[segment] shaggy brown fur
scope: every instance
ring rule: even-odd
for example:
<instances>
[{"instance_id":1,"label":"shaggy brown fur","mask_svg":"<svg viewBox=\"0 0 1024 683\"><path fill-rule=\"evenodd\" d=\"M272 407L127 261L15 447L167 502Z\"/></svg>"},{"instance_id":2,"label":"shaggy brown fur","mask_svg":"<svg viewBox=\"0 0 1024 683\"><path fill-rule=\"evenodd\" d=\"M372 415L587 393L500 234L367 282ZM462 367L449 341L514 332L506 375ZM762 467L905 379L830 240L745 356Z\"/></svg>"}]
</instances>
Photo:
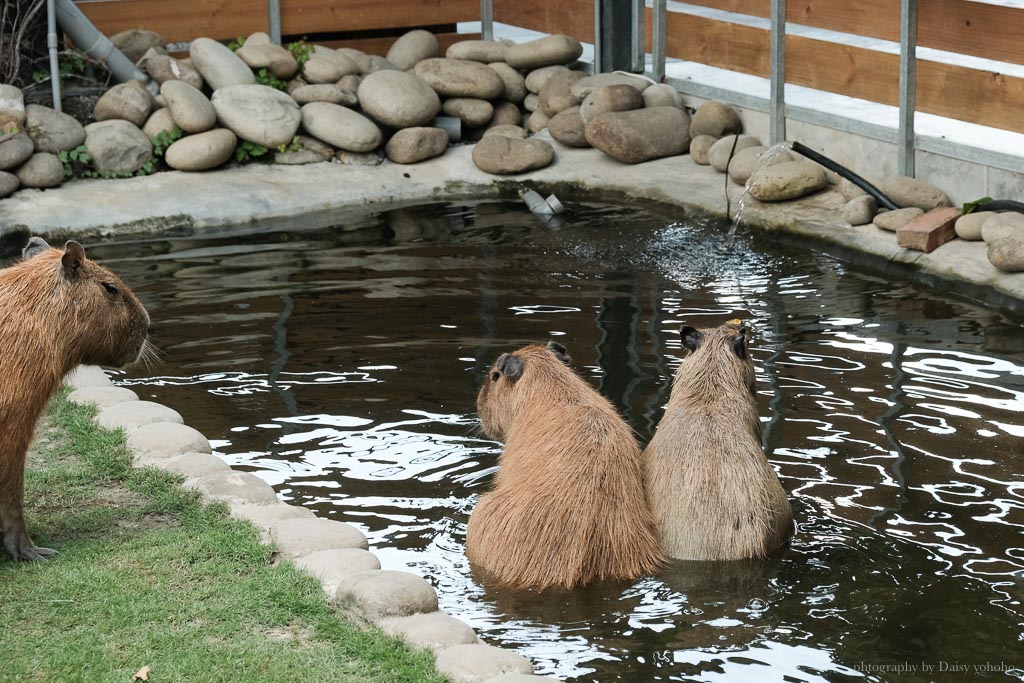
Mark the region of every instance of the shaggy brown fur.
<instances>
[{"instance_id":1,"label":"shaggy brown fur","mask_svg":"<svg viewBox=\"0 0 1024 683\"><path fill-rule=\"evenodd\" d=\"M36 424L49 399L68 372L81 363L122 366L137 359L145 345L149 323L148 315L133 293L113 273L86 259L84 249L76 242L68 242L65 250L52 249L40 239L34 237L25 251L25 260L0 271L0 450L0 525L6 550L17 560L34 560L54 556L55 551L34 546L27 532L23 514L24 469L26 456Z\"/></svg>"},{"instance_id":2,"label":"shaggy brown fur","mask_svg":"<svg viewBox=\"0 0 1024 683\"><path fill-rule=\"evenodd\" d=\"M677 370L666 412L643 456L648 497L664 552L673 558L691 560L720 560L763 557L784 543L792 524L791 509L785 492L763 452L754 388L754 371L748 348L749 329L728 325L713 329L682 328L683 343L692 352Z\"/></svg>"},{"instance_id":3,"label":"shaggy brown fur","mask_svg":"<svg viewBox=\"0 0 1024 683\"><path fill-rule=\"evenodd\" d=\"M472 563L503 586L519 589L572 588L603 580L634 579L655 570L663 561L644 494L639 449L630 430L611 404L567 367L568 357L558 344L528 346L498 358L478 395L478 410L485 433L505 442L494 490L484 495L472 513L467 530L467 555Z\"/></svg>"}]
</instances>

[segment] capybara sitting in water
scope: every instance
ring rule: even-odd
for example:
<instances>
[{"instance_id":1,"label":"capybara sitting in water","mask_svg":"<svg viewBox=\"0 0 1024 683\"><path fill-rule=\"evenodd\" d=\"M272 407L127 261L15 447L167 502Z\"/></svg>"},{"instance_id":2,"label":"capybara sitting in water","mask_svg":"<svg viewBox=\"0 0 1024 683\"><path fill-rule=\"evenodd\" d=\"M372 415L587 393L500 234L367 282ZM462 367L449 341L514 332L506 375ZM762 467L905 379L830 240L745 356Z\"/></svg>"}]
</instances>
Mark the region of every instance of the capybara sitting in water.
<instances>
[{"instance_id":1,"label":"capybara sitting in water","mask_svg":"<svg viewBox=\"0 0 1024 683\"><path fill-rule=\"evenodd\" d=\"M639 449L630 430L613 406L567 366L569 359L561 344L533 345L499 356L478 394L478 410L485 433L505 443L493 492L484 495L470 516L467 533L467 554L472 564L503 586L519 589L572 588L603 580L634 579L655 570L663 561L645 498Z\"/></svg>"},{"instance_id":2,"label":"capybara sitting in water","mask_svg":"<svg viewBox=\"0 0 1024 683\"><path fill-rule=\"evenodd\" d=\"M721 560L763 557L784 543L792 525L792 515L787 496L761 447L761 429L754 390L755 374L748 348L749 328L727 325L714 329L681 328L682 343L691 352L677 370L666 410L643 456L648 497L664 552L672 558L691 560Z\"/></svg>"},{"instance_id":3,"label":"capybara sitting in water","mask_svg":"<svg viewBox=\"0 0 1024 683\"><path fill-rule=\"evenodd\" d=\"M26 456L38 419L65 374L82 363L121 366L137 360L145 345L149 324L148 314L132 292L112 273L87 259L82 245L70 240L64 250L50 248L42 239L32 238L21 262L0 271L0 461L0 528L6 550L17 560L36 560L54 555L55 551L35 546L27 533L23 513L24 471Z\"/></svg>"}]
</instances>

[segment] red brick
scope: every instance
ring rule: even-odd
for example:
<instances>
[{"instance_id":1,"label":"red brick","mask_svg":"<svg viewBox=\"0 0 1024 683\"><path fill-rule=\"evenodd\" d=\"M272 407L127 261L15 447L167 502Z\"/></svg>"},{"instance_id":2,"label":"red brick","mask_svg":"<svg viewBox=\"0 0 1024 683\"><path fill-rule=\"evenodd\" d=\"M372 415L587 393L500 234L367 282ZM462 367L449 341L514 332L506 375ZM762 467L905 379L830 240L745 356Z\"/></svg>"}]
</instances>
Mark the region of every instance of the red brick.
<instances>
[{"instance_id":1,"label":"red brick","mask_svg":"<svg viewBox=\"0 0 1024 683\"><path fill-rule=\"evenodd\" d=\"M921 251L929 253L948 241L956 238L955 228L955 222L961 215L961 209L949 207L943 207L930 210L911 221L897 231L897 239L900 247Z\"/></svg>"}]
</instances>

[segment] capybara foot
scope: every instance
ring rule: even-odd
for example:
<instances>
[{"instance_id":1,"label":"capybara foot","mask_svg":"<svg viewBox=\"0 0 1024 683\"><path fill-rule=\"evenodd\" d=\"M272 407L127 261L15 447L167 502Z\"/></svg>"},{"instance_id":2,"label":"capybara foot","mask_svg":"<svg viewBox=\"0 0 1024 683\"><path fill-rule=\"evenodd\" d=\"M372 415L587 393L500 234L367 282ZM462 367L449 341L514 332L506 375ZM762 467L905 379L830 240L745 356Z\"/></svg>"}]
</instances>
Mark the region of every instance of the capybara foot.
<instances>
[{"instance_id":1,"label":"capybara foot","mask_svg":"<svg viewBox=\"0 0 1024 683\"><path fill-rule=\"evenodd\" d=\"M55 556L59 553L52 549L35 546L31 541L26 540L25 542L17 544L11 544L15 547L8 547L7 550L16 561L30 561L45 560Z\"/></svg>"}]
</instances>

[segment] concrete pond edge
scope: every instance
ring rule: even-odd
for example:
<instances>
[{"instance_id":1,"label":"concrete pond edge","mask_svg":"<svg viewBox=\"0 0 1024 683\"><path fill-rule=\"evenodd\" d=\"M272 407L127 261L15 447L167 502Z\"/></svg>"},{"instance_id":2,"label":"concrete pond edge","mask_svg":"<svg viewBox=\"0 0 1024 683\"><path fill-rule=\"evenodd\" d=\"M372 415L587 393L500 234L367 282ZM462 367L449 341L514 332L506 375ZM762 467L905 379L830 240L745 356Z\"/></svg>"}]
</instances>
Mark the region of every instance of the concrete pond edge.
<instances>
[{"instance_id":1,"label":"concrete pond edge","mask_svg":"<svg viewBox=\"0 0 1024 683\"><path fill-rule=\"evenodd\" d=\"M213 454L210 442L198 431L186 425L178 412L160 404L142 400L130 389L115 386L102 368L82 365L64 379L71 390L67 397L70 402L97 407L96 422L105 429L124 429L135 468L154 467L183 476L185 489L196 491L205 502L225 502L232 516L250 523L259 531L264 541L274 546L277 554L320 581L326 599L351 614L399 638L414 649L429 649L435 654L435 670L455 683L506 683L559 680L533 674L533 663L520 655L482 642L468 624L439 610L436 590L425 578L411 572L383 570L377 557L370 551L366 537L356 527L343 522L317 518L311 510L281 502L272 487L254 474L232 470L225 461Z\"/></svg>"}]
</instances>

